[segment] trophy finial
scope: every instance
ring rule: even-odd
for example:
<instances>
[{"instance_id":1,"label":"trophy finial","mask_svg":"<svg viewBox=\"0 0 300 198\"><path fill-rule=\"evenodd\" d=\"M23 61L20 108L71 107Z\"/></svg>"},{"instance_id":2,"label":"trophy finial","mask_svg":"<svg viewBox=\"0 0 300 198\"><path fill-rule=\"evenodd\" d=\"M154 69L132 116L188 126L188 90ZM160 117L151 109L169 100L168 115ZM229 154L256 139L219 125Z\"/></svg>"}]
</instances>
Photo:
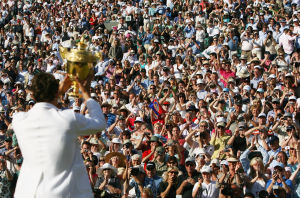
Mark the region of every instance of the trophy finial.
<instances>
[{"instance_id":1,"label":"trophy finial","mask_svg":"<svg viewBox=\"0 0 300 198\"><path fill-rule=\"evenodd\" d=\"M87 46L87 45L84 39L85 35L86 34L82 35L79 43L78 44L78 49L81 50L85 50Z\"/></svg>"}]
</instances>

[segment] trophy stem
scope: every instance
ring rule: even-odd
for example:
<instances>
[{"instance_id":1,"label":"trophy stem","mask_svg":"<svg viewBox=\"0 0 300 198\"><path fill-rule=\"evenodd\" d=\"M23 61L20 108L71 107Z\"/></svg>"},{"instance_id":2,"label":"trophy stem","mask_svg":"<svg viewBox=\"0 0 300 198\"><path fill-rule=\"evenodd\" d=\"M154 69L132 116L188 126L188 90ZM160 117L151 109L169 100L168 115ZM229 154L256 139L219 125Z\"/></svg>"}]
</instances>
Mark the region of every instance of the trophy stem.
<instances>
[{"instance_id":1,"label":"trophy stem","mask_svg":"<svg viewBox=\"0 0 300 198\"><path fill-rule=\"evenodd\" d=\"M75 81L73 81L72 90L73 91L68 94L69 96L79 98L80 96L79 90L79 86L77 82Z\"/></svg>"}]
</instances>

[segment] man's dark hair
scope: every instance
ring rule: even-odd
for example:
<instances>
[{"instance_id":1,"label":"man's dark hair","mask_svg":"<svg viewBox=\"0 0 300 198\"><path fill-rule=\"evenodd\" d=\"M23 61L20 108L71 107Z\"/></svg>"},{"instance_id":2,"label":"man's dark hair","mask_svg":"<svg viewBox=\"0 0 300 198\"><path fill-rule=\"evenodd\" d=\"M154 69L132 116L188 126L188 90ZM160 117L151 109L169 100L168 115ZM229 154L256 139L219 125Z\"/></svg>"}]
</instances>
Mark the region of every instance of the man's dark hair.
<instances>
[{"instance_id":1,"label":"man's dark hair","mask_svg":"<svg viewBox=\"0 0 300 198\"><path fill-rule=\"evenodd\" d=\"M32 81L31 91L33 92L33 96L37 103L38 102L52 102L55 98L57 94L59 85L58 81L54 78L54 76L48 73L43 73L43 72L34 76L33 80Z\"/></svg>"}]
</instances>

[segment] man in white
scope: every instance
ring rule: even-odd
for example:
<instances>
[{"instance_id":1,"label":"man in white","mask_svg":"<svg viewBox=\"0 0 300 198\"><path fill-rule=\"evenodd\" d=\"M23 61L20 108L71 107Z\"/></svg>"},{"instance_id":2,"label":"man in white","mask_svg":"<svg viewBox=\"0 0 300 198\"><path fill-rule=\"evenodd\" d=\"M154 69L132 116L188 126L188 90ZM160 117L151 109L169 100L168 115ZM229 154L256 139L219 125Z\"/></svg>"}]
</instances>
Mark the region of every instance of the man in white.
<instances>
[{"instance_id":1,"label":"man in white","mask_svg":"<svg viewBox=\"0 0 300 198\"><path fill-rule=\"evenodd\" d=\"M195 183L192 194L193 198L196 198L200 197L205 198L215 198L219 197L219 190L216 186L216 182L215 181L211 181L211 175L212 169L208 166L203 166L201 169L201 173L203 177L203 179L201 179L199 178L198 182Z\"/></svg>"},{"instance_id":2,"label":"man in white","mask_svg":"<svg viewBox=\"0 0 300 198\"><path fill-rule=\"evenodd\" d=\"M284 30L284 34L281 35L279 39L279 47L281 47L282 46L286 55L285 59L287 62L288 64L290 61L290 57L294 50L294 43L297 37L298 36L293 35L291 31L292 30L286 29Z\"/></svg>"},{"instance_id":3,"label":"man in white","mask_svg":"<svg viewBox=\"0 0 300 198\"><path fill-rule=\"evenodd\" d=\"M90 85L89 80L84 85L78 81L80 89L87 106L89 114L85 116L75 112L71 109L67 110L60 110L56 107L58 98L68 90L71 84L70 78L66 77L60 85L51 74L45 73L40 73L35 76L32 81L32 86L33 96L37 102L29 112L21 112L14 114L13 118L12 125L17 137L24 159L21 171L19 176L15 193L15 198L92 198L93 196L87 173L80 151L79 143L77 141L77 137L79 136L92 134L105 129L106 125L105 119L101 110L100 105L89 96L88 88Z\"/></svg>"}]
</instances>

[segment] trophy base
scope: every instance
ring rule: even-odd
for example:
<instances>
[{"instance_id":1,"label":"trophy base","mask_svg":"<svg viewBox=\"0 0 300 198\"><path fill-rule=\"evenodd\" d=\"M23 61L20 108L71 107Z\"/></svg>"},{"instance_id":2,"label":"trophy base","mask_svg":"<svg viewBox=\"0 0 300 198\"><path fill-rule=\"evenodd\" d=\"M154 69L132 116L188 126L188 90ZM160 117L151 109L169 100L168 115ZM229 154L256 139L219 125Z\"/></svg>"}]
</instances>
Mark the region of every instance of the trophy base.
<instances>
[{"instance_id":1,"label":"trophy base","mask_svg":"<svg viewBox=\"0 0 300 198\"><path fill-rule=\"evenodd\" d=\"M68 95L69 97L80 98L82 97L82 94L75 93L71 92L72 93L68 93Z\"/></svg>"}]
</instances>

